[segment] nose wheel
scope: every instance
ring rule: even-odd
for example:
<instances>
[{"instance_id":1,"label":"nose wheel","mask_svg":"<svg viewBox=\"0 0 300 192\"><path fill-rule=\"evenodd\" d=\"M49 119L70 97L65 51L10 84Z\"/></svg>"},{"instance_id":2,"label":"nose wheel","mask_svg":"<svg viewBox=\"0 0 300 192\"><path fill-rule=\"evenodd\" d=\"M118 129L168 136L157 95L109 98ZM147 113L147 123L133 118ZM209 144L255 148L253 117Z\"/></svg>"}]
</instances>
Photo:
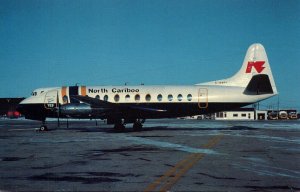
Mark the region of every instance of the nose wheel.
<instances>
[{"instance_id":1,"label":"nose wheel","mask_svg":"<svg viewBox=\"0 0 300 192\"><path fill-rule=\"evenodd\" d=\"M43 121L42 124L38 130L38 131L45 132L43 131L48 131L48 129L46 125L45 126L45 121Z\"/></svg>"},{"instance_id":2,"label":"nose wheel","mask_svg":"<svg viewBox=\"0 0 300 192\"><path fill-rule=\"evenodd\" d=\"M42 125L41 127L40 125L39 131L48 131L48 129L46 125Z\"/></svg>"}]
</instances>

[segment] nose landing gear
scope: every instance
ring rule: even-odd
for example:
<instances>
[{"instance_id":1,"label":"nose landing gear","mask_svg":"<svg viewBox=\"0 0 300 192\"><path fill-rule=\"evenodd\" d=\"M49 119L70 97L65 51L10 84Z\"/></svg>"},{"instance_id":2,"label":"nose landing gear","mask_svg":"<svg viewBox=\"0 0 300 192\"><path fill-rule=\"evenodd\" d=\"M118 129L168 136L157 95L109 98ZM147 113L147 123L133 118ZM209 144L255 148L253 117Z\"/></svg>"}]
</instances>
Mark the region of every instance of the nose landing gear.
<instances>
[{"instance_id":1,"label":"nose landing gear","mask_svg":"<svg viewBox=\"0 0 300 192\"><path fill-rule=\"evenodd\" d=\"M45 121L43 121L42 124L38 130L38 131L45 132L43 131L48 131L48 129L46 125L45 126Z\"/></svg>"},{"instance_id":2,"label":"nose landing gear","mask_svg":"<svg viewBox=\"0 0 300 192\"><path fill-rule=\"evenodd\" d=\"M42 125L39 129L39 131L48 131L48 129L46 125Z\"/></svg>"}]
</instances>

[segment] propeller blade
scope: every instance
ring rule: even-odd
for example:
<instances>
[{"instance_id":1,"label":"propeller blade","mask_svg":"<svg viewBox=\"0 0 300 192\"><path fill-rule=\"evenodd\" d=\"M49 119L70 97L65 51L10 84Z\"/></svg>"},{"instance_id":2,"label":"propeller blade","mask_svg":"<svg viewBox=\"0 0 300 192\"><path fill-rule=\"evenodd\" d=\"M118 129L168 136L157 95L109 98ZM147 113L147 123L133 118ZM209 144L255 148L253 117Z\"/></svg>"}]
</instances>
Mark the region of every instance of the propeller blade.
<instances>
[{"instance_id":1,"label":"propeller blade","mask_svg":"<svg viewBox=\"0 0 300 192\"><path fill-rule=\"evenodd\" d=\"M57 126L60 127L60 106L59 99L58 90L57 92L56 104L57 110Z\"/></svg>"}]
</instances>

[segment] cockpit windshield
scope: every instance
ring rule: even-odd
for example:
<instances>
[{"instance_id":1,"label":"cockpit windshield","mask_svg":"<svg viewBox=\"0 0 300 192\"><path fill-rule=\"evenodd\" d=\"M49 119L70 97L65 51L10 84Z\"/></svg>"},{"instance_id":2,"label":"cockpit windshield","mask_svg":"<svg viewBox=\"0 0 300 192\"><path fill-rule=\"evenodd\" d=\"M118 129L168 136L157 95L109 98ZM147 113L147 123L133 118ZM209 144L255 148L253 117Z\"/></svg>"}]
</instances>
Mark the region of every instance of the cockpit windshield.
<instances>
[{"instance_id":1,"label":"cockpit windshield","mask_svg":"<svg viewBox=\"0 0 300 192\"><path fill-rule=\"evenodd\" d=\"M50 90L57 89L59 88L55 87L51 87L49 88L39 88L32 91L31 96L39 96L43 94L44 94Z\"/></svg>"},{"instance_id":2,"label":"cockpit windshield","mask_svg":"<svg viewBox=\"0 0 300 192\"><path fill-rule=\"evenodd\" d=\"M31 95L32 96L36 96L43 93L45 91L41 90L36 90L32 92Z\"/></svg>"}]
</instances>

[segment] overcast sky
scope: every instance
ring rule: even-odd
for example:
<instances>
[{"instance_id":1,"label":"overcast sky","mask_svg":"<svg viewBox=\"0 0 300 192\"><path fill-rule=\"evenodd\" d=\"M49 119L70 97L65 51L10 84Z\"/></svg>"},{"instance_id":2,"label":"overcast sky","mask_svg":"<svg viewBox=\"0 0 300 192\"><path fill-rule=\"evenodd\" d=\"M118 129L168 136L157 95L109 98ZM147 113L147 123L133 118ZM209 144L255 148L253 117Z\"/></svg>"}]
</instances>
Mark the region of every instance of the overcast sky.
<instances>
[{"instance_id":1,"label":"overcast sky","mask_svg":"<svg viewBox=\"0 0 300 192\"><path fill-rule=\"evenodd\" d=\"M281 107L296 107L300 109L299 97L300 93L300 1L243 0L199 0L195 1L159 0L109 0L105 1L97 0L50 0L0 0L0 61L1 69L0 84L1 88L0 97L27 97L34 88L68 85L73 85L78 82L82 85L122 85L126 82L130 85L136 85L142 83L147 85L160 84L192 84L230 77L241 67L247 48L253 43L259 42L263 44L267 52L280 96ZM263 103L266 107L277 104L277 98L267 100Z\"/></svg>"}]
</instances>

